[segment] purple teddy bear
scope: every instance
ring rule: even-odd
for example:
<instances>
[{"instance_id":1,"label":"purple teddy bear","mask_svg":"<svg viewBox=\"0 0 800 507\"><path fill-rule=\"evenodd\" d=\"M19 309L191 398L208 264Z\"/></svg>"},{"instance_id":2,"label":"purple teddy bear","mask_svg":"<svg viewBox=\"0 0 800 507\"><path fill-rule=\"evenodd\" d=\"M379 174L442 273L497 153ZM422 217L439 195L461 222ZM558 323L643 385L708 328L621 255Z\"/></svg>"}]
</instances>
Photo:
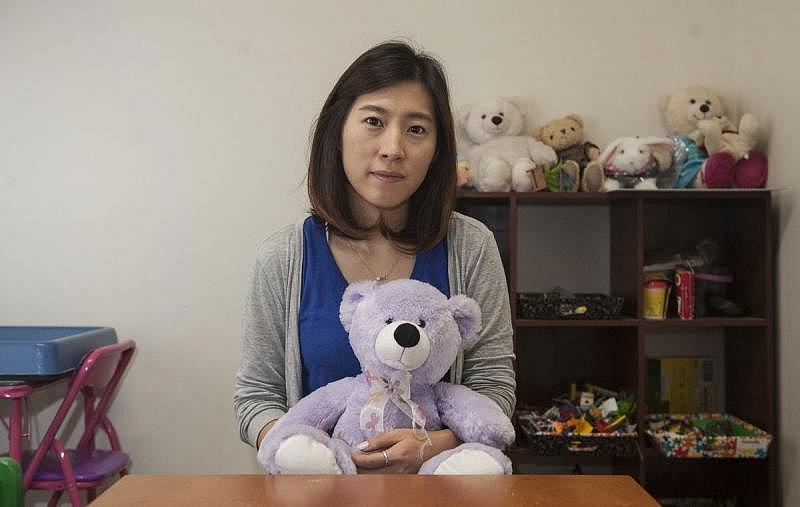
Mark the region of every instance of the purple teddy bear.
<instances>
[{"instance_id":1,"label":"purple teddy bear","mask_svg":"<svg viewBox=\"0 0 800 507\"><path fill-rule=\"evenodd\" d=\"M462 348L468 349L477 342L481 321L481 310L473 299L460 295L448 298L431 285L416 280L397 280L381 285L371 282L355 282L346 289L340 308L340 318L364 373L328 384L302 399L281 417L263 441L257 458L269 474L356 474L351 455L360 452L356 445L375 435L398 428L413 428L424 441L427 432L448 427L464 444L430 458L422 464L419 474L511 474L511 462L500 450L514 442L514 426L496 403L464 386L440 382Z\"/></svg>"}]
</instances>

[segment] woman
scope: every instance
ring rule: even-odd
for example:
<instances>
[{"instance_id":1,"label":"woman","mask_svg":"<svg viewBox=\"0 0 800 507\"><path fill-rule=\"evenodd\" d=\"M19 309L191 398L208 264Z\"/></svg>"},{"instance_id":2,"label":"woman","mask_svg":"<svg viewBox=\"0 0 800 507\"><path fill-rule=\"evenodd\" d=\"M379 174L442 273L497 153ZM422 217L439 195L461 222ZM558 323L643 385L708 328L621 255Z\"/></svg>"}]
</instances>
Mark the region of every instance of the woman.
<instances>
[{"instance_id":1,"label":"woman","mask_svg":"<svg viewBox=\"0 0 800 507\"><path fill-rule=\"evenodd\" d=\"M313 135L308 173L311 216L268 237L259 249L243 318L240 367L237 376L234 401L241 439L257 447L279 417L302 396L330 382L361 372L339 320L339 302L348 283L369 278L381 282L401 278L414 278L432 284L447 295L464 294L476 300L483 310L483 327L478 345L460 356L451 368L449 381L465 385L493 399L509 417L515 405L511 317L505 275L493 235L482 223L454 212L456 184L455 138L445 75L438 61L402 43L390 42L376 46L360 56L341 76L324 104ZM415 438L411 430L394 430L369 440L354 460L361 473L416 473L424 459L460 444L451 430L429 431L430 445Z\"/></svg>"}]
</instances>

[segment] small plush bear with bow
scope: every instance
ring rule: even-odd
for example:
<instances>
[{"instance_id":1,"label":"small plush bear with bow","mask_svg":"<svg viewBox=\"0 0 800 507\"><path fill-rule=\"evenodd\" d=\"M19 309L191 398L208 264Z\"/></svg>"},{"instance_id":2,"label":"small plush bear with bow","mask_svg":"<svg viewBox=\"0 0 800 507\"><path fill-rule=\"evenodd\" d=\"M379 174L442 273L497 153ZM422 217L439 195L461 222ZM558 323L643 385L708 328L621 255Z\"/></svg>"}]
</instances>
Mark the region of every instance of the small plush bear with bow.
<instances>
[{"instance_id":1,"label":"small plush bear with bow","mask_svg":"<svg viewBox=\"0 0 800 507\"><path fill-rule=\"evenodd\" d=\"M265 436L258 453L258 459L269 474L354 474L358 472L350 455L359 453L358 444L379 434L400 428L412 428L420 440L427 440L427 431L449 428L463 444L430 458L421 465L419 474L511 474L511 462L501 451L515 439L513 424L494 401L464 386L440 382L461 351L475 344L481 324L481 312L475 301L461 294L448 298L432 285L405 278L380 285L374 282L356 282L346 288L340 307L340 318L363 372L357 376L341 379L316 390L293 406Z\"/></svg>"}]
</instances>

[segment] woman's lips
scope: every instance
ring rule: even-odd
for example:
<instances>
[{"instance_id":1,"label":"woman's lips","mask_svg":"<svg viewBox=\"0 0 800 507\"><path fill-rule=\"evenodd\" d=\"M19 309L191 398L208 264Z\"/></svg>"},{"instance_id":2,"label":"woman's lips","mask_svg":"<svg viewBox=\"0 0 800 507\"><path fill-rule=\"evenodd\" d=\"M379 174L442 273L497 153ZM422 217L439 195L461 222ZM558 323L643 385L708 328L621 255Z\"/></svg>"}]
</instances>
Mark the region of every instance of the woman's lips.
<instances>
[{"instance_id":1,"label":"woman's lips","mask_svg":"<svg viewBox=\"0 0 800 507\"><path fill-rule=\"evenodd\" d=\"M390 183L399 182L405 178L401 174L397 173L382 171L375 171L370 173L375 178L382 182Z\"/></svg>"}]
</instances>

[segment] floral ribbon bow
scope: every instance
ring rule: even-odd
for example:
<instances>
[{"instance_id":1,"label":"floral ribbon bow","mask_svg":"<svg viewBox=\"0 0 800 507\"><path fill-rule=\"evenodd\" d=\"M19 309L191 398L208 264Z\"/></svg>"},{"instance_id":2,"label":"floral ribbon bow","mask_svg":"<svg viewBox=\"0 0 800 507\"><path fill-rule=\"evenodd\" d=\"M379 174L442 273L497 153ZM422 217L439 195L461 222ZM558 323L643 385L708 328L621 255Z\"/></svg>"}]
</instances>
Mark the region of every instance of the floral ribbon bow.
<instances>
[{"instance_id":1,"label":"floral ribbon bow","mask_svg":"<svg viewBox=\"0 0 800 507\"><path fill-rule=\"evenodd\" d=\"M389 400L411 419L413 433L424 435L423 439L428 438L425 429L426 419L423 411L411 398L411 373L406 371L394 371L387 380L366 370L364 375L370 390L370 395L360 413L360 428L369 434L374 435L385 432L384 419L387 404Z\"/></svg>"}]
</instances>

